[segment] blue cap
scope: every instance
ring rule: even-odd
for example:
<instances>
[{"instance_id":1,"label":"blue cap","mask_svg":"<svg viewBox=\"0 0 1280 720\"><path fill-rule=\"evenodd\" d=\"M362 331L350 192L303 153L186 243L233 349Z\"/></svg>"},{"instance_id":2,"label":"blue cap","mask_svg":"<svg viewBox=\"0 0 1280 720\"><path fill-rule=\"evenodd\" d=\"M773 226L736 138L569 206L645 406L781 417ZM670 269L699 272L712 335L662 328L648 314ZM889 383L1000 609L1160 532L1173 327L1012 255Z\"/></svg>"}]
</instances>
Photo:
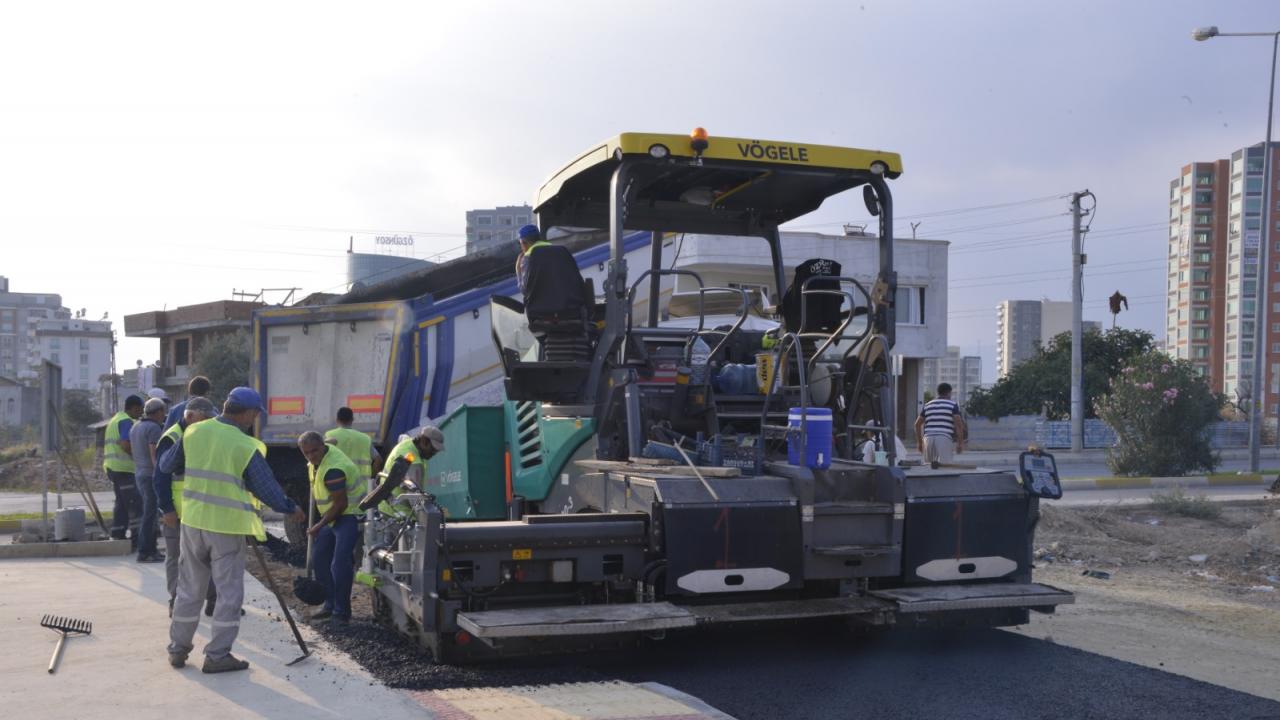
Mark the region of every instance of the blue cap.
<instances>
[{"instance_id":1,"label":"blue cap","mask_svg":"<svg viewBox=\"0 0 1280 720\"><path fill-rule=\"evenodd\" d=\"M518 236L519 240L523 241L530 237L536 237L540 235L540 232L537 226L533 224L528 224L521 227L518 232Z\"/></svg>"},{"instance_id":2,"label":"blue cap","mask_svg":"<svg viewBox=\"0 0 1280 720\"><path fill-rule=\"evenodd\" d=\"M241 386L233 389L227 396L227 401L245 408L261 410L265 414L267 410L263 403L261 396L252 388Z\"/></svg>"}]
</instances>

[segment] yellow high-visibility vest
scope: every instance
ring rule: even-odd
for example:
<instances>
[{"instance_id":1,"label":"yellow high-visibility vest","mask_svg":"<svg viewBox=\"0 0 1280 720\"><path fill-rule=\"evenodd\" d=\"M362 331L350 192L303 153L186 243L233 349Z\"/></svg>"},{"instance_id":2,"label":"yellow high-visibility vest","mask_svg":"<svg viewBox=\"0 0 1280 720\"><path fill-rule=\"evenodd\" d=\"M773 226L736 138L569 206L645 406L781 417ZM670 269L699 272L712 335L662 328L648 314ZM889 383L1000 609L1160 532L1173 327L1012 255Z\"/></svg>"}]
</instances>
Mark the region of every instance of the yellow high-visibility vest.
<instances>
[{"instance_id":1,"label":"yellow high-visibility vest","mask_svg":"<svg viewBox=\"0 0 1280 720\"><path fill-rule=\"evenodd\" d=\"M317 510L323 515L332 506L332 498L324 480L330 470L337 469L344 472L348 504L343 514L358 515L362 514L358 507L359 500L366 494L367 483L359 468L337 447L328 445L319 469L308 463L313 496L315 500Z\"/></svg>"},{"instance_id":2,"label":"yellow high-visibility vest","mask_svg":"<svg viewBox=\"0 0 1280 720\"><path fill-rule=\"evenodd\" d=\"M125 420L133 420L128 414L122 411L115 414L110 420L105 428L104 443L104 456L103 467L104 471L123 472L134 473L136 468L132 455L124 450L120 443L129 438L121 436L120 429L120 423Z\"/></svg>"},{"instance_id":3,"label":"yellow high-visibility vest","mask_svg":"<svg viewBox=\"0 0 1280 720\"><path fill-rule=\"evenodd\" d=\"M198 529L233 535L252 535L262 542L266 539L264 527L255 509L252 494L245 488L243 474L253 456L258 450L259 441L244 434L240 429L222 421L215 420L199 423L188 428L182 437L185 466L182 524Z\"/></svg>"}]
</instances>

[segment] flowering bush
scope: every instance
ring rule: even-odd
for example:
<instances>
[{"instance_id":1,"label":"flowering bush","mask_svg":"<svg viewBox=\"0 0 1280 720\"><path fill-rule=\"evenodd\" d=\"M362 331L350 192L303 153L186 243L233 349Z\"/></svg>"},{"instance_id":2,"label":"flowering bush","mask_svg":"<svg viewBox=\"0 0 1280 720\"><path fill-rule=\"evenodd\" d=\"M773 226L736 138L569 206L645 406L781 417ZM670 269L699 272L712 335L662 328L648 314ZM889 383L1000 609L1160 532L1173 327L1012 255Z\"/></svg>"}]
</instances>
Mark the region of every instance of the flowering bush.
<instances>
[{"instance_id":1,"label":"flowering bush","mask_svg":"<svg viewBox=\"0 0 1280 720\"><path fill-rule=\"evenodd\" d=\"M1172 359L1164 353L1153 351L1133 357L1113 381L1111 392L1096 403L1096 412L1116 433L1119 442L1108 452L1108 465L1119 475L1178 476L1201 470L1212 472L1219 460L1210 447L1209 427L1218 417L1221 401L1186 361Z\"/></svg>"}]
</instances>

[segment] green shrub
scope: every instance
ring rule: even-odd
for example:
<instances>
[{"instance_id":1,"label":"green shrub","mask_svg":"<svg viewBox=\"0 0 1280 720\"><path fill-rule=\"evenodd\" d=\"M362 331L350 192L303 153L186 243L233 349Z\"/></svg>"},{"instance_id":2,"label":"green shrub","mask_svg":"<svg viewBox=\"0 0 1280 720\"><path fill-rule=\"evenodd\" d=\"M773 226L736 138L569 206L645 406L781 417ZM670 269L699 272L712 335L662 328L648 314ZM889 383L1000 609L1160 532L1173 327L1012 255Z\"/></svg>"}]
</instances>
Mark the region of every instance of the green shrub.
<instances>
[{"instance_id":1,"label":"green shrub","mask_svg":"<svg viewBox=\"0 0 1280 720\"><path fill-rule=\"evenodd\" d=\"M1168 514L1204 519L1213 519L1221 516L1221 509L1219 505L1209 500L1206 495L1189 496L1181 487L1176 487L1168 493L1156 493L1151 496L1152 503L1155 508Z\"/></svg>"},{"instance_id":2,"label":"green shrub","mask_svg":"<svg viewBox=\"0 0 1280 720\"><path fill-rule=\"evenodd\" d=\"M1097 414L1115 431L1119 443L1108 452L1108 464L1117 475L1180 476L1199 471L1212 472L1219 462L1210 445L1208 428L1217 418L1222 402L1186 361L1173 359L1161 352L1153 351L1132 358L1112 384L1111 392L1096 403Z\"/></svg>"}]
</instances>

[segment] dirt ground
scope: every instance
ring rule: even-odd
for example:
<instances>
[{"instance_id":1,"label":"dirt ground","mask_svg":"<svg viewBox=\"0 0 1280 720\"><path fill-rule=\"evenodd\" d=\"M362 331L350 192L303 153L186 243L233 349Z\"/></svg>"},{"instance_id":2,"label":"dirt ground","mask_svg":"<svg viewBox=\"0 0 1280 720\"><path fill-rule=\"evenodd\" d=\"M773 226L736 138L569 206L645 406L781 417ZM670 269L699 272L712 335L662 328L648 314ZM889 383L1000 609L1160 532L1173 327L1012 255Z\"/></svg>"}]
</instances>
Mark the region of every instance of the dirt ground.
<instances>
[{"instance_id":1,"label":"dirt ground","mask_svg":"<svg viewBox=\"0 0 1280 720\"><path fill-rule=\"evenodd\" d=\"M41 459L37 457L24 457L8 462L0 463L0 491L19 492L39 492L42 488ZM75 492L79 489L76 484L77 480L68 475L56 456L50 456L47 467L49 487L52 491L60 477L64 492ZM111 484L100 469L92 469L83 473L85 478L89 482L92 491L105 491L111 489Z\"/></svg>"},{"instance_id":2,"label":"dirt ground","mask_svg":"<svg viewBox=\"0 0 1280 720\"><path fill-rule=\"evenodd\" d=\"M1201 519L1167 514L1148 506L1046 508L1037 537L1037 580L1077 593L1076 603L1047 616L1033 613L1032 624L1018 628L1017 632L1280 700L1280 682L1276 681L1275 668L1280 667L1280 500L1223 504L1220 517ZM1108 574L1107 579L1086 575L1089 570Z\"/></svg>"}]
</instances>

